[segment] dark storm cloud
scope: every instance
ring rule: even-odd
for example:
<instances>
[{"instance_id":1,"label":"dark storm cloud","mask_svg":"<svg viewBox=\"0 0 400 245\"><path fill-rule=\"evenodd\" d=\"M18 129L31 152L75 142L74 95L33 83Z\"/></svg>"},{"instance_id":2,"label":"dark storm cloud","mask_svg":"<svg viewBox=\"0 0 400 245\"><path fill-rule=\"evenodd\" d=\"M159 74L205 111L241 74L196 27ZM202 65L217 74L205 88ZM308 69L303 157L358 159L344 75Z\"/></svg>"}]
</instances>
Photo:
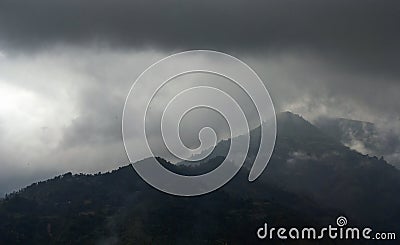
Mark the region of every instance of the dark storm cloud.
<instances>
[{"instance_id":1,"label":"dark storm cloud","mask_svg":"<svg viewBox=\"0 0 400 245\"><path fill-rule=\"evenodd\" d=\"M398 30L400 6L399 1L345 1L341 0L321 1L283 1L279 0L269 1L241 1L235 0L207 1L190 1L168 0L164 1L144 0L135 1L121 0L112 1L98 0L82 0L60 1L48 0L26 1L3 0L0 4L0 32L3 45L19 48L43 48L56 42L79 43L96 41L109 43L113 45L140 46L153 46L172 49L195 48L260 50L265 48L286 49L286 48L328 50L333 53L339 52L363 54L358 58L393 59L398 52L397 46L400 40L400 34Z\"/></svg>"}]
</instances>

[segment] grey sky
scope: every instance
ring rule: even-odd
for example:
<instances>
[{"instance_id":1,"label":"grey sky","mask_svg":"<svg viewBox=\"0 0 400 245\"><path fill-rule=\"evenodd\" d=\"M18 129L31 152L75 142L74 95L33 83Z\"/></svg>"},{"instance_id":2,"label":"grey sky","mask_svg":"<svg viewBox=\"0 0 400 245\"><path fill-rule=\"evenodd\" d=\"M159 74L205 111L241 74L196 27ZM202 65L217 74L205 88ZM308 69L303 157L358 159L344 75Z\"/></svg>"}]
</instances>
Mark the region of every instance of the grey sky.
<instances>
[{"instance_id":1,"label":"grey sky","mask_svg":"<svg viewBox=\"0 0 400 245\"><path fill-rule=\"evenodd\" d=\"M120 125L123 102L133 81L147 66L172 53L189 49L212 49L230 53L243 60L253 67L269 88L277 110L292 110L311 120L321 115L338 116L370 121L399 133L400 118L398 97L400 93L399 46L400 3L396 1L213 1L129 1L125 0L107 1L70 1L58 0L18 1L0 0L0 193L8 192L37 180L68 171L79 172L94 172L110 170L127 163L121 139Z\"/></svg>"}]
</instances>

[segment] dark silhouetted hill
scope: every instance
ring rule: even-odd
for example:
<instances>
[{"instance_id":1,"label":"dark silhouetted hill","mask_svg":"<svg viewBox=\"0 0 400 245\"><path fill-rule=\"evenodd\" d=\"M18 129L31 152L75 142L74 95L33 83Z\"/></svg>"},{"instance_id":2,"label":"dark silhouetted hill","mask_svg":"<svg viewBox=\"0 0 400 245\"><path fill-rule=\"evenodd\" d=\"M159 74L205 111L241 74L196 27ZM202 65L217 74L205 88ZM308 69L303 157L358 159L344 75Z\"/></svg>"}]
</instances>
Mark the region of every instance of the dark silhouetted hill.
<instances>
[{"instance_id":1,"label":"dark silhouetted hill","mask_svg":"<svg viewBox=\"0 0 400 245\"><path fill-rule=\"evenodd\" d=\"M378 231L399 231L400 223L400 172L383 160L361 154L345 146L336 138L322 131L299 116L288 112L277 115L278 125L277 140L275 150L266 170L255 182L248 182L248 169L256 152L257 144L253 140L246 165L229 183L217 191L198 197L179 197L168 195L154 189L142 180L129 165L108 173L93 175L74 175L70 173L42 182L34 184L10 195L0 202L0 244L255 244L267 242L257 240L256 230L266 222L272 226L294 227L335 225L337 216L345 215L352 226L369 226ZM201 174L217 167L224 159L222 152L229 147L229 141L225 141L216 146L217 153L210 158L193 165L184 164L174 165L162 159L158 159L165 167L180 174L193 175ZM341 241L325 240L318 241L266 241L270 244L354 244ZM250 135L256 139L259 132L255 129ZM358 240L356 244L369 244Z\"/></svg>"}]
</instances>

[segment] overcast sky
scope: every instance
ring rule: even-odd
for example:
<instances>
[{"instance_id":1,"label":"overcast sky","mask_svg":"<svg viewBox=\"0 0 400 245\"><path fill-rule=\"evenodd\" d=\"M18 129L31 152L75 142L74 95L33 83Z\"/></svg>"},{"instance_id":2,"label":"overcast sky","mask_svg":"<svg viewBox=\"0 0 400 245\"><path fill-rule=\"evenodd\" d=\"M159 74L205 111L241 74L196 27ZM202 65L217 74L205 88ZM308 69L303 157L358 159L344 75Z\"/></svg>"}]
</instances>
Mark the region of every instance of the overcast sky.
<instances>
[{"instance_id":1,"label":"overcast sky","mask_svg":"<svg viewBox=\"0 0 400 245\"><path fill-rule=\"evenodd\" d=\"M0 0L0 194L14 190L32 182L66 172L92 172L107 171L128 164L121 137L121 115L126 96L134 80L147 67L161 58L179 51L194 49L211 49L229 53L246 62L257 72L268 88L277 111L290 110L312 120L322 115L367 120L400 133L400 116L400 60L400 5L399 1L340 1L304 1L224 0L219 1L137 0L44 0L28 1Z\"/></svg>"}]
</instances>

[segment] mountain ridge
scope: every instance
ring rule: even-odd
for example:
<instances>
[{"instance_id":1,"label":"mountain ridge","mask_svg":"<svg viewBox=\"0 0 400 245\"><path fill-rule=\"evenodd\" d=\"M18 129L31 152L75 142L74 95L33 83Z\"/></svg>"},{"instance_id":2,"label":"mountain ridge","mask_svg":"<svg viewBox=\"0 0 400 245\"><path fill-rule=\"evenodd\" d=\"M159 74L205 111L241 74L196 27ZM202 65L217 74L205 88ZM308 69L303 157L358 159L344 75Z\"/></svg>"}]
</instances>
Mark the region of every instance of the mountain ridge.
<instances>
[{"instance_id":1,"label":"mountain ridge","mask_svg":"<svg viewBox=\"0 0 400 245\"><path fill-rule=\"evenodd\" d=\"M55 243L79 244L83 243L132 244L143 243L164 244L164 240L176 244L214 244L222 241L230 244L259 243L254 232L265 221L286 226L299 226L332 224L339 215L345 215L353 225L370 226L378 230L398 231L400 216L400 196L400 172L384 160L364 155L345 146L300 116L287 112L278 115L277 142L269 164L261 176L255 182L247 182L248 168L242 168L236 176L225 186L211 193L198 197L188 198L171 196L154 189L142 180L129 165L104 174L90 175L68 173L40 183L32 185L10 195L0 202L0 243L11 244L16 240L23 244L28 241L32 244ZM206 160L199 166L182 166L172 164L162 159L158 159L164 167L181 174L195 175L216 167L225 157L217 156ZM244 165L249 165L256 152L253 147ZM168 224L168 228L153 223L157 220L162 224ZM279 244L280 240L271 242Z\"/></svg>"}]
</instances>

